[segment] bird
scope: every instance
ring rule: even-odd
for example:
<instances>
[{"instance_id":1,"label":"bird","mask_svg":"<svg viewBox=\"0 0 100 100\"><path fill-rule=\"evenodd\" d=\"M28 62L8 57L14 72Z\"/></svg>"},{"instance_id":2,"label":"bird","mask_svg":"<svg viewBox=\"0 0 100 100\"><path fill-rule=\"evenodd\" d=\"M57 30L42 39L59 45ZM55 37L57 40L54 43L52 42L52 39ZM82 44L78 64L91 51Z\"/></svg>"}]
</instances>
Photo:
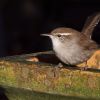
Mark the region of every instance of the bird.
<instances>
[{"instance_id":1,"label":"bird","mask_svg":"<svg viewBox=\"0 0 100 100\"><path fill-rule=\"evenodd\" d=\"M53 47L53 50L55 54L58 58L61 61L66 64L71 65L75 65L79 64L83 62L87 62L88 59L92 56L95 51L99 49L99 45L91 38L92 36L93 31L95 27L96 27L100 20L100 13L98 13L100 12L96 13L88 17L85 23L81 32L76 30L72 28L63 27L59 27L53 30L52 30L50 34L42 34L42 36L47 36L51 39Z\"/></svg>"}]
</instances>

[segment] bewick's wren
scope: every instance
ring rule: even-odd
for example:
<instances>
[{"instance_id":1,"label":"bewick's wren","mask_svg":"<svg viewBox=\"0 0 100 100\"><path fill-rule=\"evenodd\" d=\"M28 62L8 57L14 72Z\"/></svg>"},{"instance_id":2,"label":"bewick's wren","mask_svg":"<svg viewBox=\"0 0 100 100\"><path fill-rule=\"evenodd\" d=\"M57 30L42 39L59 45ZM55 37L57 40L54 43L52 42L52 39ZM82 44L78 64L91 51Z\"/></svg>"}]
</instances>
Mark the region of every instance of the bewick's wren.
<instances>
[{"instance_id":1,"label":"bewick's wren","mask_svg":"<svg viewBox=\"0 0 100 100\"><path fill-rule=\"evenodd\" d=\"M80 63L83 62L87 61L91 56L98 48L98 45L90 38L94 28L96 26L100 19L100 13L98 13L94 15L93 14L91 18L86 21L86 24L85 24L83 29L82 32L80 32L71 28L66 28L62 27L55 29L50 33L52 34L43 34L41 35L48 36L51 38L53 45L53 49L56 55L60 60L66 64L68 64L75 65Z\"/></svg>"}]
</instances>

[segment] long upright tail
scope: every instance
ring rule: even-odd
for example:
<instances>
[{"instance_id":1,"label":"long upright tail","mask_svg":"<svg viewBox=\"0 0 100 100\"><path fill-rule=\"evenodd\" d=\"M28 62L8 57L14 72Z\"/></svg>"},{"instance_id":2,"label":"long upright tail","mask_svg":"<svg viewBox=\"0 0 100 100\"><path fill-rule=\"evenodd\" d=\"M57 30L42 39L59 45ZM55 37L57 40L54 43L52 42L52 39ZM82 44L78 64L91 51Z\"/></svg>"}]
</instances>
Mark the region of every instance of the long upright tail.
<instances>
[{"instance_id":1,"label":"long upright tail","mask_svg":"<svg viewBox=\"0 0 100 100\"><path fill-rule=\"evenodd\" d=\"M86 21L82 30L83 35L84 34L89 38L91 38L92 33L95 27L96 27L100 20L100 12L96 13L88 17Z\"/></svg>"}]
</instances>

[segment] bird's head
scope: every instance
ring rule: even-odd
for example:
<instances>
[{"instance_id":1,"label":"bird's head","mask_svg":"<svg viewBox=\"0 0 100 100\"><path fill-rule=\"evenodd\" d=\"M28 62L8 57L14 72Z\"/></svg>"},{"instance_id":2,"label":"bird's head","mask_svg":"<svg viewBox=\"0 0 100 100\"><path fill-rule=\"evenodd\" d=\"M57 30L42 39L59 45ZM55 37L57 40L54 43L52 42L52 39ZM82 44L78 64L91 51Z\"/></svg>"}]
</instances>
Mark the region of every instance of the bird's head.
<instances>
[{"instance_id":1,"label":"bird's head","mask_svg":"<svg viewBox=\"0 0 100 100\"><path fill-rule=\"evenodd\" d=\"M51 34L42 34L42 36L49 36L51 39L53 44L57 45L62 44L62 45L66 43L66 44L69 43L76 41L77 41L80 35L80 32L77 31L73 29L69 28L65 28L61 27L62 28L57 28L52 31Z\"/></svg>"}]
</instances>

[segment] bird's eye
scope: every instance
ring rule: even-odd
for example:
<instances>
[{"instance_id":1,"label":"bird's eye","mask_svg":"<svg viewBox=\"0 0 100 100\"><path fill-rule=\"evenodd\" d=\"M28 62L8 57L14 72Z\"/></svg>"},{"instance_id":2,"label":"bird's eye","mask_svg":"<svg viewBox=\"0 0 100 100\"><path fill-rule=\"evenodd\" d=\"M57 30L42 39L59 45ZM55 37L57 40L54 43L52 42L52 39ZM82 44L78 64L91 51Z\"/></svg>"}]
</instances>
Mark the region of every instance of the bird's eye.
<instances>
[{"instance_id":1,"label":"bird's eye","mask_svg":"<svg viewBox=\"0 0 100 100\"><path fill-rule=\"evenodd\" d=\"M56 36L61 37L60 33L59 35Z\"/></svg>"}]
</instances>

